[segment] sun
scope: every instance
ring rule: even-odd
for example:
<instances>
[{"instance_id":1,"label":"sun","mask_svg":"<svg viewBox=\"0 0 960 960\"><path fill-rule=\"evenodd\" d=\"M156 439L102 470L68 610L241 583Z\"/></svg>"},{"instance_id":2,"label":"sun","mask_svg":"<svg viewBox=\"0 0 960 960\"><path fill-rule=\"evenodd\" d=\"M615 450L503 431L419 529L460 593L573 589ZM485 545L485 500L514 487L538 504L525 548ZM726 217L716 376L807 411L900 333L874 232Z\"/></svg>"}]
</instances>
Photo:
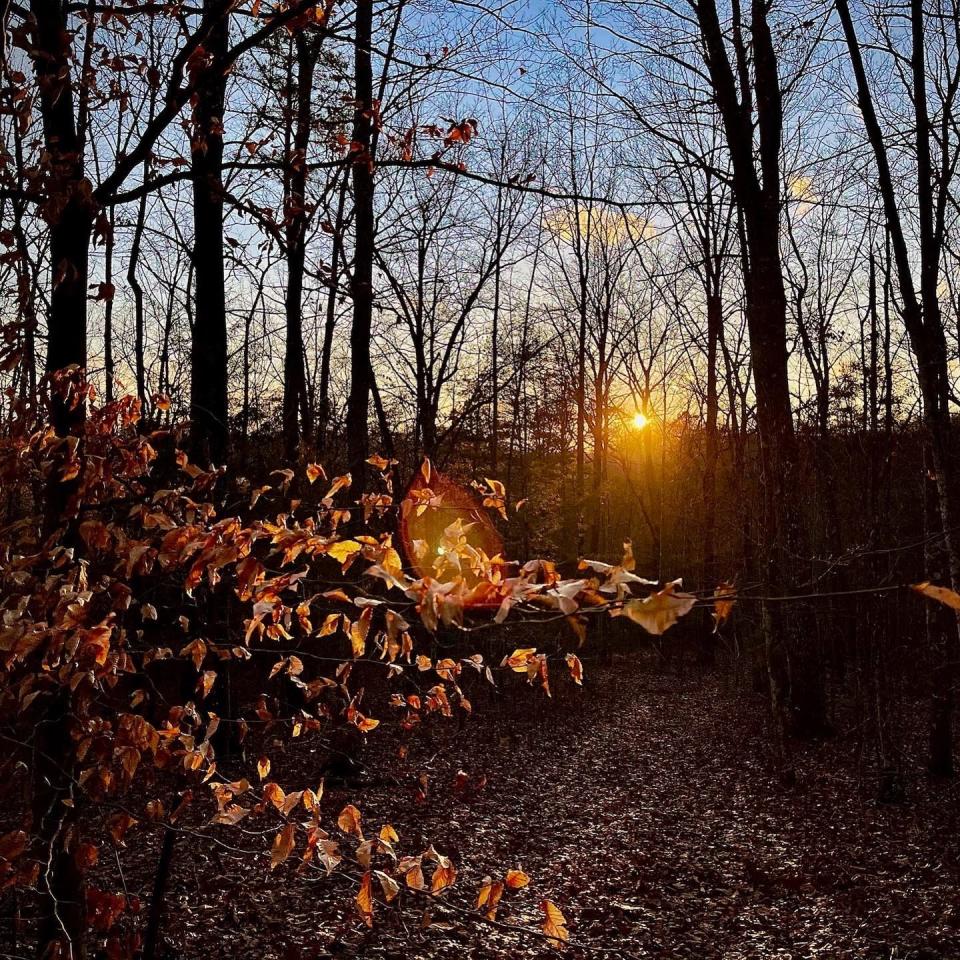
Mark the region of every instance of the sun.
<instances>
[{"instance_id":1,"label":"sun","mask_svg":"<svg viewBox=\"0 0 960 960\"><path fill-rule=\"evenodd\" d=\"M649 424L649 419L643 412L637 411L632 419L632 424L635 429L642 430Z\"/></svg>"}]
</instances>

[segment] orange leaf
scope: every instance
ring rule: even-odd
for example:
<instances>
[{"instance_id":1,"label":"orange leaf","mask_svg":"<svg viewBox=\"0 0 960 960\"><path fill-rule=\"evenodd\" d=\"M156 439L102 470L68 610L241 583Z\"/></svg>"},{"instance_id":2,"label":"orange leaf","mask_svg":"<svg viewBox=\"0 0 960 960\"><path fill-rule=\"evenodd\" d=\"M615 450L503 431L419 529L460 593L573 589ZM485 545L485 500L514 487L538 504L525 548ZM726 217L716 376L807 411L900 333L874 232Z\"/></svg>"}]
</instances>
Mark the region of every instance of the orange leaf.
<instances>
[{"instance_id":1,"label":"orange leaf","mask_svg":"<svg viewBox=\"0 0 960 960\"><path fill-rule=\"evenodd\" d=\"M392 844L399 841L399 836L392 825L386 824L380 829L379 837L381 841Z\"/></svg>"},{"instance_id":2,"label":"orange leaf","mask_svg":"<svg viewBox=\"0 0 960 960\"><path fill-rule=\"evenodd\" d=\"M511 889L519 889L525 887L529 884L530 880L529 876L524 871L517 869L512 869L507 871L505 879L506 886Z\"/></svg>"},{"instance_id":3,"label":"orange leaf","mask_svg":"<svg viewBox=\"0 0 960 960\"><path fill-rule=\"evenodd\" d=\"M361 882L360 888L355 899L356 905L364 922L368 927L372 927L373 923L372 873L368 870L364 875Z\"/></svg>"},{"instance_id":4,"label":"orange leaf","mask_svg":"<svg viewBox=\"0 0 960 960\"><path fill-rule=\"evenodd\" d=\"M345 565L359 554L362 547L357 541L348 539L336 542L328 548L326 553L342 565Z\"/></svg>"},{"instance_id":5,"label":"orange leaf","mask_svg":"<svg viewBox=\"0 0 960 960\"><path fill-rule=\"evenodd\" d=\"M364 656L366 649L366 640L368 635L372 617L373 607L367 607L363 609L360 617L351 625L349 633L354 658L359 658Z\"/></svg>"},{"instance_id":6,"label":"orange leaf","mask_svg":"<svg viewBox=\"0 0 960 960\"><path fill-rule=\"evenodd\" d=\"M323 498L325 500L329 499L335 495L338 491L349 486L352 481L350 473L334 478L331 486Z\"/></svg>"},{"instance_id":7,"label":"orange leaf","mask_svg":"<svg viewBox=\"0 0 960 960\"><path fill-rule=\"evenodd\" d=\"M347 804L340 813L337 821L338 825L342 831L348 834L355 834L358 838L362 839L361 821L361 815L359 810L352 804Z\"/></svg>"},{"instance_id":8,"label":"orange leaf","mask_svg":"<svg viewBox=\"0 0 960 960\"><path fill-rule=\"evenodd\" d=\"M912 589L921 595L945 605L955 610L960 610L960 594L946 587L935 585L929 582L923 582L921 583L912 585Z\"/></svg>"},{"instance_id":9,"label":"orange leaf","mask_svg":"<svg viewBox=\"0 0 960 960\"><path fill-rule=\"evenodd\" d=\"M682 583L679 579L665 585L664 590L651 594L643 599L632 599L627 601L622 608L622 614L640 625L651 634L661 635L692 609L696 602L696 597L690 594L676 592L677 587Z\"/></svg>"},{"instance_id":10,"label":"orange leaf","mask_svg":"<svg viewBox=\"0 0 960 960\"><path fill-rule=\"evenodd\" d=\"M569 653L564 657L567 664L572 678L577 685L582 685L583 673L583 669L582 662L575 654Z\"/></svg>"},{"instance_id":11,"label":"orange leaf","mask_svg":"<svg viewBox=\"0 0 960 960\"><path fill-rule=\"evenodd\" d=\"M566 927L566 922L562 913L551 900L543 900L541 906L544 916L541 928L545 934L559 945L569 939L569 933Z\"/></svg>"},{"instance_id":12,"label":"orange leaf","mask_svg":"<svg viewBox=\"0 0 960 960\"><path fill-rule=\"evenodd\" d=\"M715 634L719 628L730 616L735 604L735 600L721 598L732 598L736 593L736 588L734 584L724 581L717 586L714 592L715 601L713 614Z\"/></svg>"},{"instance_id":13,"label":"orange leaf","mask_svg":"<svg viewBox=\"0 0 960 960\"><path fill-rule=\"evenodd\" d=\"M436 893L446 888L454 883L457 875L456 869L449 858L436 852L432 846L426 852L425 856L432 859L436 859L437 863L437 867L433 874L431 886L431 892Z\"/></svg>"},{"instance_id":14,"label":"orange leaf","mask_svg":"<svg viewBox=\"0 0 960 960\"><path fill-rule=\"evenodd\" d=\"M273 804L278 811L282 811L285 803L286 797L285 793L281 787L274 782L270 782L264 785L263 794L264 799Z\"/></svg>"},{"instance_id":15,"label":"orange leaf","mask_svg":"<svg viewBox=\"0 0 960 960\"><path fill-rule=\"evenodd\" d=\"M292 823L288 823L274 838L271 854L271 870L275 869L278 865L286 860L294 849L296 824Z\"/></svg>"}]
</instances>

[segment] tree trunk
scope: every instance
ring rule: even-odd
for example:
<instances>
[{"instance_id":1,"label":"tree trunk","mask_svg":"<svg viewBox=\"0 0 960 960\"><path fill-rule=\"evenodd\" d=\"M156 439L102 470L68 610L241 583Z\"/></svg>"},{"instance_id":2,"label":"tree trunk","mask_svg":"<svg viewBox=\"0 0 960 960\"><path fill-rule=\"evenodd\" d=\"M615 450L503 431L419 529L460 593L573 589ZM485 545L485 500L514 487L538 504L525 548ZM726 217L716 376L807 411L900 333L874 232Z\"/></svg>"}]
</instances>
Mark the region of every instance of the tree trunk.
<instances>
[{"instance_id":1,"label":"tree trunk","mask_svg":"<svg viewBox=\"0 0 960 960\"><path fill-rule=\"evenodd\" d=\"M67 30L65 6L56 0L31 0L30 9L35 21L35 48L31 53L39 90L43 130L47 199L42 209L49 226L51 281L46 367L47 373L70 367L86 368L86 301L88 277L88 251L95 211L90 183L84 177L83 144L76 121L74 92L71 84L72 36ZM83 960L86 925L84 884L69 847L75 827L76 808L62 803L71 794L72 742L69 733L70 691L62 690L53 694L36 726L31 791L33 828L47 857L47 866L39 881L37 943L38 957L57 955ZM54 390L51 414L55 431L61 436L82 433L85 405L73 406ZM74 485L53 480L47 492L46 524L49 534L58 529Z\"/></svg>"},{"instance_id":2,"label":"tree trunk","mask_svg":"<svg viewBox=\"0 0 960 960\"><path fill-rule=\"evenodd\" d=\"M369 455L368 421L371 365L370 354L373 302L373 269L375 249L374 190L373 158L371 151L373 92L371 56L373 13L373 0L358 0L356 7L355 46L355 81L356 109L354 114L352 171L354 192L355 244L353 273L351 283L353 314L351 333L351 379L346 421L348 454L348 466L352 476L351 496L356 499L364 491L366 478L366 461Z\"/></svg>"},{"instance_id":3,"label":"tree trunk","mask_svg":"<svg viewBox=\"0 0 960 960\"><path fill-rule=\"evenodd\" d=\"M146 390L145 341L144 294L137 273L137 269L146 219L146 194L139 200L136 224L131 245L127 270L127 281L134 295L134 364L137 395L145 410L147 401ZM148 175L148 168L145 163L143 170L144 180Z\"/></svg>"},{"instance_id":4,"label":"tree trunk","mask_svg":"<svg viewBox=\"0 0 960 960\"><path fill-rule=\"evenodd\" d=\"M91 186L84 174L83 145L76 123L74 92L70 81L72 62L71 34L67 32L65 7L57 0L31 0L30 10L36 21L33 61L39 89L45 151L48 199L42 209L50 228L49 236L52 292L50 297L46 370L50 372L74 366L85 369L87 361L86 322L88 271L88 251L95 211ZM55 428L60 435L78 430L86 409L80 404L73 410L59 398L55 398L52 414Z\"/></svg>"},{"instance_id":5,"label":"tree trunk","mask_svg":"<svg viewBox=\"0 0 960 960\"><path fill-rule=\"evenodd\" d=\"M73 756L70 729L70 691L64 688L54 692L35 733L31 809L34 830L47 863L37 884L38 898L37 957L41 960L56 956L68 960L82 960L86 955L85 943L86 921L84 880L73 856L77 843L77 809L73 792Z\"/></svg>"},{"instance_id":6,"label":"tree trunk","mask_svg":"<svg viewBox=\"0 0 960 960\"><path fill-rule=\"evenodd\" d=\"M704 509L703 536L702 587L706 588L714 584L717 578L716 563L716 489L718 450L718 416L719 406L717 376L718 349L722 322L722 303L719 291L709 290L707 300L707 345L705 449L705 460L702 487Z\"/></svg>"},{"instance_id":7,"label":"tree trunk","mask_svg":"<svg viewBox=\"0 0 960 960\"><path fill-rule=\"evenodd\" d=\"M288 158L289 168L285 178L286 194L284 201L286 226L287 287L285 300L286 334L284 369L283 426L285 454L288 460L296 460L302 436L312 436L312 430L308 423L307 396L302 329L302 296L305 259L305 241L308 216L306 207L307 153L309 142L313 80L316 59L308 36L301 31L295 37L297 68L295 127L291 154Z\"/></svg>"},{"instance_id":8,"label":"tree trunk","mask_svg":"<svg viewBox=\"0 0 960 960\"><path fill-rule=\"evenodd\" d=\"M226 77L222 72L207 75L197 91L193 117L194 125L191 153L193 180L195 314L191 342L191 445L194 458L207 464L220 462L225 454L228 440L227 341L224 252L222 164L223 152L223 117ZM214 0L204 0L204 17L216 17L208 35L208 54L215 58L226 58L229 35L229 16Z\"/></svg>"},{"instance_id":9,"label":"tree trunk","mask_svg":"<svg viewBox=\"0 0 960 960\"><path fill-rule=\"evenodd\" d=\"M336 310L339 291L338 280L343 249L344 219L344 212L346 197L349 185L349 177L345 174L339 190L337 210L334 226L329 279L330 286L327 300L323 339L321 351L319 394L317 406L318 424L318 447L321 452L325 449L330 416L330 402L329 397L331 361L334 335L336 326Z\"/></svg>"}]
</instances>

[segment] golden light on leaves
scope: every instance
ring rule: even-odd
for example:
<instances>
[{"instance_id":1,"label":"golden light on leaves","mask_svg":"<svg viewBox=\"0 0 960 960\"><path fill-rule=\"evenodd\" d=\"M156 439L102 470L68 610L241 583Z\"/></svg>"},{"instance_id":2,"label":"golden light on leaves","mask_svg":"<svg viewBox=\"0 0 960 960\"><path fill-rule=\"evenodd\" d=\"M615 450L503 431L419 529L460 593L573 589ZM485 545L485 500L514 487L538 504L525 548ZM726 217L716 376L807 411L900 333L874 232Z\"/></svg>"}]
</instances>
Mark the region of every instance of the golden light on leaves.
<instances>
[{"instance_id":1,"label":"golden light on leaves","mask_svg":"<svg viewBox=\"0 0 960 960\"><path fill-rule=\"evenodd\" d=\"M572 679L577 686L582 686L583 672L583 668L582 663L578 657L572 653L566 653L565 658Z\"/></svg>"},{"instance_id":2,"label":"golden light on leaves","mask_svg":"<svg viewBox=\"0 0 960 960\"><path fill-rule=\"evenodd\" d=\"M488 876L484 878L479 893L475 909L481 910L486 909L486 917L490 920L495 920L499 902L505 889L503 881L494 881Z\"/></svg>"},{"instance_id":3,"label":"golden light on leaves","mask_svg":"<svg viewBox=\"0 0 960 960\"><path fill-rule=\"evenodd\" d=\"M399 836L393 826L386 823L381 829L379 833L379 838L383 843L392 844L399 842Z\"/></svg>"},{"instance_id":4,"label":"golden light on leaves","mask_svg":"<svg viewBox=\"0 0 960 960\"><path fill-rule=\"evenodd\" d=\"M654 593L643 599L636 598L627 601L622 608L622 614L643 627L648 632L654 635L662 634L692 609L696 601L696 596L680 592L676 589L683 584L679 579L667 584L662 591Z\"/></svg>"},{"instance_id":5,"label":"golden light on leaves","mask_svg":"<svg viewBox=\"0 0 960 960\"><path fill-rule=\"evenodd\" d=\"M385 900L389 903L399 894L400 887L394 879L384 872L378 870L374 872L381 885Z\"/></svg>"},{"instance_id":6,"label":"golden light on leaves","mask_svg":"<svg viewBox=\"0 0 960 960\"><path fill-rule=\"evenodd\" d=\"M482 497L447 479L426 460L412 482L402 503L398 540L415 575L462 588L464 605L483 606L483 597L469 595L476 587L488 584L499 568L502 540L483 504L504 513L506 498L503 486L489 480Z\"/></svg>"},{"instance_id":7,"label":"golden light on leaves","mask_svg":"<svg viewBox=\"0 0 960 960\"><path fill-rule=\"evenodd\" d=\"M912 585L912 589L921 595L945 605L955 610L960 611L960 594L949 588L936 585L929 582L923 582L921 583Z\"/></svg>"},{"instance_id":8,"label":"golden light on leaves","mask_svg":"<svg viewBox=\"0 0 960 960\"><path fill-rule=\"evenodd\" d=\"M306 468L306 475L308 480L311 485L318 479L326 479L326 474L321 464L311 463Z\"/></svg>"},{"instance_id":9,"label":"golden light on leaves","mask_svg":"<svg viewBox=\"0 0 960 960\"><path fill-rule=\"evenodd\" d=\"M454 883L457 875L457 871L449 857L441 854L431 845L423 855L424 859L436 861L437 865L433 875L430 889L432 893L436 894Z\"/></svg>"}]
</instances>

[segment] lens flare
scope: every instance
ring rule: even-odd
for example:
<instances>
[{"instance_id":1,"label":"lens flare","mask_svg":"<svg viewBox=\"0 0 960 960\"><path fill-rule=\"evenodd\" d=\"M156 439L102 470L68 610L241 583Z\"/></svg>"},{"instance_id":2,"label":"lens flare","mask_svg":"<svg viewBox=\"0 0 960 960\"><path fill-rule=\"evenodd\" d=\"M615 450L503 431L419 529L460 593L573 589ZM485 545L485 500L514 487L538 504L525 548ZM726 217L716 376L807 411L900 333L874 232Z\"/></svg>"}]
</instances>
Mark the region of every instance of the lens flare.
<instances>
[{"instance_id":1,"label":"lens flare","mask_svg":"<svg viewBox=\"0 0 960 960\"><path fill-rule=\"evenodd\" d=\"M428 480L419 471L407 491L402 508L399 529L399 540L408 565L419 578L461 582L466 594L464 606L481 607L499 603L501 598L490 581L504 568L502 539L476 494L448 479L432 467Z\"/></svg>"},{"instance_id":2,"label":"lens flare","mask_svg":"<svg viewBox=\"0 0 960 960\"><path fill-rule=\"evenodd\" d=\"M643 412L637 411L632 419L632 424L635 430L642 430L649 425L649 419Z\"/></svg>"}]
</instances>

